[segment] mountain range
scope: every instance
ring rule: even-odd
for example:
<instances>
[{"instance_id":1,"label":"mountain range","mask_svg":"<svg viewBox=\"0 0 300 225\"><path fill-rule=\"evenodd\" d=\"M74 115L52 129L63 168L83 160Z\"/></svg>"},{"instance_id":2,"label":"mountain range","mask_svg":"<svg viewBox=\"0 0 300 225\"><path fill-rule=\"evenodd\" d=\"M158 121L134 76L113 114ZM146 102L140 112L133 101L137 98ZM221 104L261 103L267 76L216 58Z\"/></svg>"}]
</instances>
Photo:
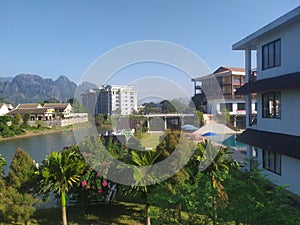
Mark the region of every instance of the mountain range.
<instances>
[{"instance_id":1,"label":"mountain range","mask_svg":"<svg viewBox=\"0 0 300 225\"><path fill-rule=\"evenodd\" d=\"M50 78L45 79L38 75L26 74L20 74L14 77L0 77L0 101L2 101L14 104L22 103L26 103L41 102L52 99L56 99L60 102L65 102L69 99L74 97L77 88L77 96L84 92L88 89L97 87L96 85L88 82L84 82L78 86L75 82L71 81L65 76L59 76L56 80L48 79ZM80 101L82 99L77 99Z\"/></svg>"}]
</instances>

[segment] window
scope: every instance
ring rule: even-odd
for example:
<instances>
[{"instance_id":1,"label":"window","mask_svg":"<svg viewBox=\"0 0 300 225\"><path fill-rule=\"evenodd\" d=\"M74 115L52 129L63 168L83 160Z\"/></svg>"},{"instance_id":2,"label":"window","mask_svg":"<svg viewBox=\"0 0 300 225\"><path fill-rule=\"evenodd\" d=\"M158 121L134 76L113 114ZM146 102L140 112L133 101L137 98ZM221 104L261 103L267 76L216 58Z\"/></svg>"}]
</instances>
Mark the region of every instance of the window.
<instances>
[{"instance_id":1,"label":"window","mask_svg":"<svg viewBox=\"0 0 300 225\"><path fill-rule=\"evenodd\" d=\"M270 93L262 94L263 112L263 118L281 118L281 96L280 92L275 92L277 93Z\"/></svg>"},{"instance_id":2,"label":"window","mask_svg":"<svg viewBox=\"0 0 300 225\"><path fill-rule=\"evenodd\" d=\"M224 112L225 110L225 109L230 112L232 112L232 103L227 103L223 104L225 103L220 103L220 112Z\"/></svg>"},{"instance_id":3,"label":"window","mask_svg":"<svg viewBox=\"0 0 300 225\"><path fill-rule=\"evenodd\" d=\"M240 110L245 110L246 108L246 104L244 103L237 103L237 109Z\"/></svg>"},{"instance_id":4,"label":"window","mask_svg":"<svg viewBox=\"0 0 300 225\"><path fill-rule=\"evenodd\" d=\"M233 111L232 107L232 103L226 103L225 106L228 111L231 112Z\"/></svg>"},{"instance_id":5,"label":"window","mask_svg":"<svg viewBox=\"0 0 300 225\"><path fill-rule=\"evenodd\" d=\"M281 62L281 40L279 39L276 40L271 42L263 46L262 47L262 68L263 70L275 67L280 66Z\"/></svg>"},{"instance_id":6,"label":"window","mask_svg":"<svg viewBox=\"0 0 300 225\"><path fill-rule=\"evenodd\" d=\"M267 150L263 150L263 168L270 171L280 175L281 173L281 154Z\"/></svg>"},{"instance_id":7,"label":"window","mask_svg":"<svg viewBox=\"0 0 300 225\"><path fill-rule=\"evenodd\" d=\"M241 77L235 77L234 79L234 83L240 84L241 79L239 78Z\"/></svg>"}]
</instances>

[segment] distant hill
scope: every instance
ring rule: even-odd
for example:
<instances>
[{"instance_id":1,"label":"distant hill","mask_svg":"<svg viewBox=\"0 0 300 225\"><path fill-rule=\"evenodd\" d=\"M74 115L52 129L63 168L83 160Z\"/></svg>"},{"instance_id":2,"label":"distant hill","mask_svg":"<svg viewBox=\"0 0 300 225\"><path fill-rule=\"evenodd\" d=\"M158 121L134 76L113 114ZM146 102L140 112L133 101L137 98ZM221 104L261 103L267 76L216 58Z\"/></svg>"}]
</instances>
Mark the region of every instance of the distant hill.
<instances>
[{"instance_id":1,"label":"distant hill","mask_svg":"<svg viewBox=\"0 0 300 225\"><path fill-rule=\"evenodd\" d=\"M82 102L81 94L83 93L87 93L89 89L93 89L98 87L98 86L92 83L88 82L84 82L78 86L77 89L76 97L79 101L81 104Z\"/></svg>"},{"instance_id":2,"label":"distant hill","mask_svg":"<svg viewBox=\"0 0 300 225\"><path fill-rule=\"evenodd\" d=\"M66 102L68 99L73 98L77 87L76 83L69 80L66 76L62 76L58 77L55 81L51 79L44 79L38 75L26 74L21 74L11 78L4 77L0 78L0 99L13 104L23 103L40 102L51 99L56 99L62 102ZM84 91L94 84L83 84L83 86L79 84L79 88ZM80 90L79 94L80 97Z\"/></svg>"},{"instance_id":3,"label":"distant hill","mask_svg":"<svg viewBox=\"0 0 300 225\"><path fill-rule=\"evenodd\" d=\"M0 77L0 83L2 83L6 81L12 81L13 77Z\"/></svg>"}]
</instances>

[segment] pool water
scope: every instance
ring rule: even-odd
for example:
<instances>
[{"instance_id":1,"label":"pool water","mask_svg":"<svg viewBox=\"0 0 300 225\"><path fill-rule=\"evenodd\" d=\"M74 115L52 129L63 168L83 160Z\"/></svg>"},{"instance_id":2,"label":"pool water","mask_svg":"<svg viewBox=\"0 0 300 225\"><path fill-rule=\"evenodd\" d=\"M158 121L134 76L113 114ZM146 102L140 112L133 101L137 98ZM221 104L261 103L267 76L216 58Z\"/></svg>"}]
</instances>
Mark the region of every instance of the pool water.
<instances>
[{"instance_id":1,"label":"pool water","mask_svg":"<svg viewBox=\"0 0 300 225\"><path fill-rule=\"evenodd\" d=\"M239 149L245 149L246 151L247 146L246 144L236 141L237 134L225 134L223 135L219 135L210 137L206 137L209 139L216 142L229 147Z\"/></svg>"},{"instance_id":2,"label":"pool water","mask_svg":"<svg viewBox=\"0 0 300 225\"><path fill-rule=\"evenodd\" d=\"M236 148L247 148L247 145L243 143L236 141L236 137L237 137L236 135L232 135L228 137L229 138L223 140L222 143L223 145Z\"/></svg>"}]
</instances>

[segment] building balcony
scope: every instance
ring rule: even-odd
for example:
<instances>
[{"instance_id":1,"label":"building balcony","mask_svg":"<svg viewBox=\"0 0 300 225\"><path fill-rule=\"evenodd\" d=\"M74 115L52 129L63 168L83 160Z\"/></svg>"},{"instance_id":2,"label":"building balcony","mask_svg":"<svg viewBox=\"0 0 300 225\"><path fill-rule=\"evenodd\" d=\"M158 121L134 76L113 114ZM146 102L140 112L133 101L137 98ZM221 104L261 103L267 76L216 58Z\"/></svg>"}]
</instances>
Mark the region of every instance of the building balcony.
<instances>
[{"instance_id":1,"label":"building balcony","mask_svg":"<svg viewBox=\"0 0 300 225\"><path fill-rule=\"evenodd\" d=\"M249 80L249 82L255 82L257 77L256 76L256 70L252 70L250 73Z\"/></svg>"},{"instance_id":2,"label":"building balcony","mask_svg":"<svg viewBox=\"0 0 300 225\"><path fill-rule=\"evenodd\" d=\"M255 127L257 124L257 114L249 114L249 126L251 127Z\"/></svg>"}]
</instances>

